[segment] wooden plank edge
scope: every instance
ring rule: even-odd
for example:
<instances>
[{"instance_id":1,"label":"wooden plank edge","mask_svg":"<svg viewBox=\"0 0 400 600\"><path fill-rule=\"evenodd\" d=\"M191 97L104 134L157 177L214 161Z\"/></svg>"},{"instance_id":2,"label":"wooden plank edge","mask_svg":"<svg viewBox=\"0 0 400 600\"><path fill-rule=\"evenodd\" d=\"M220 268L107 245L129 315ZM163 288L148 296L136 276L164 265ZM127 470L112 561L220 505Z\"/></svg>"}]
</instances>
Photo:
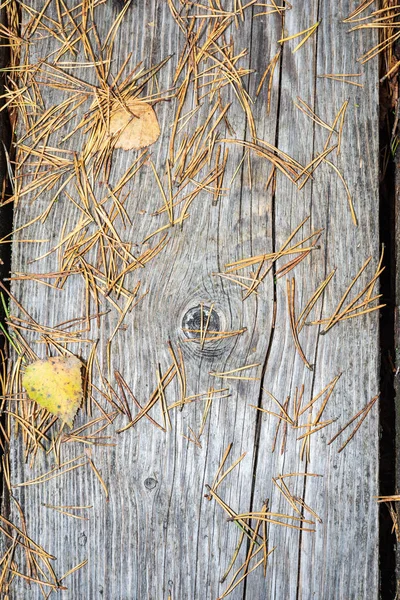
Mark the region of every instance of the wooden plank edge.
<instances>
[{"instance_id":1,"label":"wooden plank edge","mask_svg":"<svg viewBox=\"0 0 400 600\"><path fill-rule=\"evenodd\" d=\"M7 162L5 149L11 150L12 136L9 118L7 110L0 110L0 200L3 201L4 197L10 196L11 192L8 177ZM1 467L1 462L4 454L5 440L1 440L4 444L0 444L0 511L3 516L9 515L10 500L7 486L4 483L3 470ZM12 204L8 204L3 207L0 202L0 240L12 231L13 215L13 209ZM3 283L4 278L9 276L11 264L11 244L0 244L0 279ZM9 49L7 45L7 40L0 38L0 68L6 67L9 63ZM0 7L0 24L3 28L7 26L7 11L6 7L3 3ZM3 96L5 83L5 73L0 71L0 97ZM3 335L0 338L0 350L4 352L5 346L5 341ZM0 306L0 322L3 323L5 316L2 306ZM0 421L4 426L5 422L5 415L0 415ZM0 99L0 109L2 108L4 101ZM0 547L4 546L1 542Z\"/></svg>"}]
</instances>

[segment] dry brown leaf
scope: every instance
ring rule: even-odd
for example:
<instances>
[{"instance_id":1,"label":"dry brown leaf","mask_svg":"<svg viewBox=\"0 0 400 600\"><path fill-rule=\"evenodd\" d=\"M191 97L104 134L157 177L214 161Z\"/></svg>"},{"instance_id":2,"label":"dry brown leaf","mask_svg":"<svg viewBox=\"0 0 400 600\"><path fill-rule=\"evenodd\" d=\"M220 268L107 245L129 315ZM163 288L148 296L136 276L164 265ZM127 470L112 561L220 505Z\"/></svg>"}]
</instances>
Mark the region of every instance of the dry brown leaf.
<instances>
[{"instance_id":1,"label":"dry brown leaf","mask_svg":"<svg viewBox=\"0 0 400 600\"><path fill-rule=\"evenodd\" d=\"M160 129L156 115L151 105L142 101L135 99L126 102L126 107L118 106L111 112L110 123L110 134L117 137L115 148L121 148L125 150L134 150L143 148L151 145L157 140L160 134Z\"/></svg>"}]
</instances>

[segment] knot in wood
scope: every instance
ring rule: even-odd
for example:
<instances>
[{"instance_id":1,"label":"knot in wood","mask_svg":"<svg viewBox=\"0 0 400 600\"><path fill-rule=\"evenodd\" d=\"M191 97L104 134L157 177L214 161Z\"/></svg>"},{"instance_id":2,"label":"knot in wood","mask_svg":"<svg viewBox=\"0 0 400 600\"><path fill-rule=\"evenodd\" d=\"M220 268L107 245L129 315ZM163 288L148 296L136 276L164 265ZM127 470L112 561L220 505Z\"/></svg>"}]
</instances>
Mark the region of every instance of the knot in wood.
<instances>
[{"instance_id":1,"label":"knot in wood","mask_svg":"<svg viewBox=\"0 0 400 600\"><path fill-rule=\"evenodd\" d=\"M157 480L151 477L149 477L144 480L144 486L149 490L151 490L155 488L157 484Z\"/></svg>"},{"instance_id":2,"label":"knot in wood","mask_svg":"<svg viewBox=\"0 0 400 600\"><path fill-rule=\"evenodd\" d=\"M214 335L221 330L221 320L219 315L214 307L200 304L188 310L183 317L182 322L182 327L184 334L187 338L196 338L200 340L202 336L203 331L205 335L209 334Z\"/></svg>"}]
</instances>

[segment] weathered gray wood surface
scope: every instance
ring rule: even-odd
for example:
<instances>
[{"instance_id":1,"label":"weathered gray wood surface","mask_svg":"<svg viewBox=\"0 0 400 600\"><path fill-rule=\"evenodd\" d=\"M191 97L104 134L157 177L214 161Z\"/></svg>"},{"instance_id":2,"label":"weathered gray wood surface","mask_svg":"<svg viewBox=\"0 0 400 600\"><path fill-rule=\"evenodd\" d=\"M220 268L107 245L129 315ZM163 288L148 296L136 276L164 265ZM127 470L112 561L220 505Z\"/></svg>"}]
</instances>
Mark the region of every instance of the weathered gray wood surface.
<instances>
[{"instance_id":1,"label":"weathered gray wood surface","mask_svg":"<svg viewBox=\"0 0 400 600\"><path fill-rule=\"evenodd\" d=\"M232 455L248 454L220 487L220 494L235 511L259 510L267 497L274 512L288 512L288 506L274 487L271 479L287 472L319 473L323 478L294 478L290 488L322 517L314 534L271 525L270 547L276 546L264 578L260 567L232 592L230 598L312 599L378 598L378 540L376 496L378 492L378 415L376 406L343 453L338 454L338 442L326 446L328 439L378 392L378 317L376 313L338 324L324 337L315 326L303 329L301 337L304 352L315 368L310 373L294 349L287 309L286 278L296 277L296 307L301 307L333 268L338 270L316 312L328 316L368 255L378 261L378 114L377 63L372 61L363 67L364 89L317 77L318 73L358 73L356 60L362 49L375 43L372 33L349 35L342 19L354 8L353 2L311 1L307 4L295 2L284 18L288 34L296 33L323 19L317 31L296 54L291 53L298 39L285 44L274 77L270 115L266 115L266 91L253 106L258 135L305 165L324 147L326 132L293 106L298 95L330 124L344 101L349 98L341 154L336 162L350 188L359 220L357 229L352 223L342 182L327 165L319 165L314 178L300 191L278 173L275 196L265 185L271 166L253 155L251 184L245 160L242 170L215 206L207 192L197 198L184 225L169 231L169 245L137 277L149 294L126 318L127 329L118 333L113 347L112 366L120 371L143 406L157 382L155 369L169 365L167 341L183 341L182 321L186 312L202 303L214 303L225 331L247 327L245 334L200 348L197 344L182 343L188 375L189 394L203 393L217 381L208 374L252 363L263 364L262 381L228 381L232 397L214 401L200 449L180 435L200 426L203 405L192 404L172 414L172 431L164 434L145 420L114 439L116 446L92 448L92 457L109 488L109 503L91 469L79 469L41 485L14 488L13 492L25 512L29 534L57 558L56 566L59 576L87 557L88 564L65 581L69 588L60 595L67 600L102 598L120 600L173 598L216 599L227 586L219 582L235 549L240 532L216 503L204 500L205 484L211 483L226 446L233 441ZM165 1L134 2L127 12L118 35L115 73L130 51L132 66L142 59L147 66L175 54L159 76L165 89L170 85L183 41ZM275 281L272 272L255 294L243 302L240 287L212 275L234 260L279 249L296 226L310 214L306 232L324 228L320 247L288 275ZM276 411L264 388L282 401L304 383L306 402L342 371L323 418L339 417L337 422L311 437L310 461L301 461L298 431L289 429L285 451L271 451L277 421L271 415L255 412L250 403ZM51 326L83 314L85 293L79 280L70 278L62 291L27 281L13 284L13 293L38 322ZM282 35L280 18L277 14L251 19L254 8L246 10L246 20L232 29L236 52L248 47L247 64L255 71L246 82L252 97L266 66L277 51L277 41ZM14 244L13 272L56 271L53 255L33 267L29 261L59 241L60 223L76 221L76 209L62 197L45 223L32 225L21 237L51 240L50 244ZM127 209L134 223L124 238L139 244L155 227L151 214L163 203L150 168L142 170L132 184ZM13 440L12 483L27 481L53 467L52 457L38 456L32 471L17 438ZM159 172L164 164L176 105L174 101L156 105L163 136L151 150ZM119 319L113 310L89 334L100 339L102 366L106 368L105 342ZM33 205L25 198L16 209L17 227L44 211L49 198L39 198ZM226 91L233 104L230 114L237 139L251 139L246 120L231 91ZM73 520L42 505L92 505L88 521ZM132 163L132 155L121 150L114 152L111 177L115 179ZM120 7L109 3L99 8L98 29L103 35ZM231 146L224 186L228 185L244 153L240 146ZM41 591L17 579L11 598L41 598ZM63 461L82 453L82 445L69 443L62 446ZM54 39L44 40L30 51L42 57L54 49ZM189 121L188 130L203 122L205 112ZM49 106L60 98L51 90L43 101ZM85 422L86 415L79 414L78 424ZM85 346L73 350L84 355Z\"/></svg>"},{"instance_id":2,"label":"weathered gray wood surface","mask_svg":"<svg viewBox=\"0 0 400 600\"><path fill-rule=\"evenodd\" d=\"M10 139L10 134L8 121L6 112L2 111L0 114L0 124L1 140L9 149ZM2 237L8 233L11 225L10 220L11 215L9 207L2 207L0 215L0 234ZM0 277L4 277L7 275L6 271L9 267L9 252L7 248L3 246L0 250ZM7 164L6 157L3 146L0 148L0 179L2 187L4 179L7 175ZM6 44L6 40L2 40L0 47L0 67L3 68L7 66L9 59L9 51ZM6 12L4 6L0 10L0 24L4 25L6 22ZM4 74L0 78L0 94L4 94L4 81L5 79Z\"/></svg>"},{"instance_id":3,"label":"weathered gray wood surface","mask_svg":"<svg viewBox=\"0 0 400 600\"><path fill-rule=\"evenodd\" d=\"M395 470L395 481L397 489L400 481L400 457L399 453L400 443L400 433L399 429L400 419L400 392L399 373L398 368L400 364L399 346L397 342L400 338L400 280L397 268L394 278L394 293L395 297L394 310L394 346L395 364L396 368L394 380L395 406L395 418L394 422L395 440L396 455ZM394 212L395 210L394 227L394 250L396 258L396 265L400 254L400 237L399 224L400 206L399 202L400 198L399 157L396 155L395 165ZM400 549L397 544L396 551L395 563L396 573L396 591L400 594Z\"/></svg>"}]
</instances>

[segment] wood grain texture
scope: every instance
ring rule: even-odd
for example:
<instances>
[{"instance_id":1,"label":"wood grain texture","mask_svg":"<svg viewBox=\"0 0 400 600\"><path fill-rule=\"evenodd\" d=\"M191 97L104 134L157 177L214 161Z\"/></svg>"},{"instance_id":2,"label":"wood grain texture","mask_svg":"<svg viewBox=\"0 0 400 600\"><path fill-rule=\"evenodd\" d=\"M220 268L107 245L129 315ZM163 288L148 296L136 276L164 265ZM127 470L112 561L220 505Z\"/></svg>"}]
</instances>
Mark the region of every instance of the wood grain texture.
<instances>
[{"instance_id":1,"label":"wood grain texture","mask_svg":"<svg viewBox=\"0 0 400 600\"><path fill-rule=\"evenodd\" d=\"M275 145L305 166L323 147L327 133L293 105L298 95L330 124L344 100L349 99L340 157L333 158L351 190L359 220L357 229L352 223L343 186L333 170L322 164L301 192L286 178L278 173L275 193L265 186L272 165L253 154L250 178L247 159L229 187L244 150L232 143L224 183L230 189L213 206L211 194L203 192L191 206L188 220L169 231L169 242L161 254L135 277L149 293L124 321L128 329L118 332L113 347L112 366L123 374L142 406L157 385L156 371L159 363L164 371L170 362L167 341L182 343L188 375L189 394L202 393L218 385L209 371L223 371L251 363L262 364L261 381L229 381L231 397L214 401L200 449L183 437L189 426L198 431L204 406L196 403L172 414L172 431L164 434L145 420L109 441L116 445L92 448L91 456L109 488L109 502L92 471L85 467L43 484L13 489L25 513L29 534L58 559L56 565L59 576L86 558L89 564L66 580L65 600L105 599L109 600L180 599L216 599L227 586L219 582L235 549L240 532L216 503L205 500L205 484L211 484L226 446L233 441L232 455L248 454L220 487L220 494L235 511L259 510L267 497L272 511L292 514L272 483L272 477L291 472L318 473L323 478L294 478L290 488L323 518L312 533L270 525L270 547L276 546L264 578L259 568L229 595L233 600L267 598L277 600L378 598L377 510L374 496L378 494L378 413L376 405L344 453L337 454L339 444L325 445L332 435L378 392L378 317L376 313L338 324L324 337L318 327L306 327L301 334L303 350L315 369L309 372L295 350L287 316L286 279L296 278L296 305L298 310L335 266L336 274L314 314L329 315L365 259L372 254L373 269L379 259L378 202L378 101L376 61L363 66L363 89L316 77L321 74L355 72L360 40L342 21L354 4L346 0L336 3L312 0L306 11L300 2L285 14L285 28L290 36L322 19L316 32L297 53L291 53L298 40L285 43L274 77L270 115L266 114L266 87L253 106L258 137ZM133 2L125 16L116 43L115 73L130 51L132 66L143 59L148 67L173 54L158 78L165 90L170 86L183 41L165 1ZM287 237L308 215L305 233L324 228L319 247L287 276L275 279L273 270L255 294L243 301L240 287L214 275L235 259L278 250ZM277 422L271 415L258 413L250 404L274 410L265 389L282 401L304 383L306 402L342 371L324 418L337 417L339 421L311 437L310 461L301 461L298 431L289 429L285 452L271 450ZM246 19L230 29L237 52L249 48L245 62L254 72L245 80L252 98L266 65L276 53L282 32L279 14L251 19L260 9L247 9ZM70 278L62 291L27 281L13 283L13 292L37 321L50 326L82 315L85 291L79 280ZM51 240L46 244L13 245L13 272L55 271L52 255L33 266L29 262L59 241L61 223L77 221L76 209L62 196L46 222L33 224L21 237ZM138 244L158 225L152 214L163 203L151 169L146 166L129 186L128 210L133 225L124 232L125 239ZM248 329L241 335L201 347L185 341L182 325L186 313L202 304L214 304L224 330ZM164 168L176 103L171 100L155 107L163 134L150 151L159 173ZM25 463L23 450L17 437L12 442L12 483L27 481L53 467L51 456L38 456L33 470ZM102 367L106 370L106 341L119 320L117 312L111 310L89 334L98 339ZM229 114L237 139L250 139L249 126L234 93L229 89L223 99L233 102ZM27 198L16 208L16 227L41 213L50 200L45 195L31 204ZM92 505L88 521L76 521L42 505ZM116 181L132 162L132 155L118 149L113 156L110 180ZM120 8L113 2L99 7L99 33L103 36ZM42 598L40 590L16 579L11 598ZM51 52L54 40L44 39L31 50L33 61ZM69 443L62 447L63 461L83 453L82 445ZM206 103L187 125L188 133L203 122L210 106ZM60 92L48 91L47 106L60 102ZM374 36L368 31L362 42L373 46ZM85 357L84 343L73 351ZM88 416L81 413L76 423L82 424Z\"/></svg>"},{"instance_id":2,"label":"wood grain texture","mask_svg":"<svg viewBox=\"0 0 400 600\"><path fill-rule=\"evenodd\" d=\"M399 451L400 445L400 432L399 428L400 422L400 383L397 368L400 364L400 349L396 341L400 338L400 279L399 274L396 270L396 273L393 284L394 286L395 302L393 319L394 337L394 352L396 359L396 371L394 379L395 407L394 405L395 415L394 421L390 425L394 428L395 434L395 443L396 453L395 472L394 476L395 478L396 486L400 480L400 455ZM395 185L394 212L395 216L394 221L395 252L396 260L400 255L400 230L399 226L400 202L400 169L399 158L396 154L395 167ZM397 544L396 551L395 564L397 585L396 586L396 591L400 591L400 581L399 577L400 569L400 549Z\"/></svg>"},{"instance_id":3,"label":"wood grain texture","mask_svg":"<svg viewBox=\"0 0 400 600\"><path fill-rule=\"evenodd\" d=\"M7 163L3 145L9 149L10 143L10 129L8 121L8 116L5 111L1 111L0 114L0 180L2 188L4 190L5 180L7 176ZM0 233L1 237L9 233L11 226L11 222L12 216L9 207L6 206L1 208L0 217ZM9 249L3 245L0 249L0 278L7 276L9 268ZM8 64L9 56L9 52L4 39L0 44L0 68L4 68ZM6 20L6 11L5 7L0 7L0 24L5 26ZM4 73L0 77L0 95L4 94Z\"/></svg>"}]
</instances>

